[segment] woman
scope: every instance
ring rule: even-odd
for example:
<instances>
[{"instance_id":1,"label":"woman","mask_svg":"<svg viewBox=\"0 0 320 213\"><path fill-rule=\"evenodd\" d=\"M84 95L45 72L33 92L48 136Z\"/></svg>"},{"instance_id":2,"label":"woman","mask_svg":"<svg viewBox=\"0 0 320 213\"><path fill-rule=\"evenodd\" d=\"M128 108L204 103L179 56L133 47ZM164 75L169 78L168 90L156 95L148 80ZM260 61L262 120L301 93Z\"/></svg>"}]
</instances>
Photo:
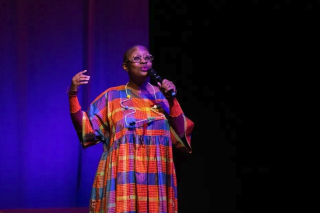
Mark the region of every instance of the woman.
<instances>
[{"instance_id":1,"label":"woman","mask_svg":"<svg viewBox=\"0 0 320 213\"><path fill-rule=\"evenodd\" d=\"M72 120L78 134L81 143L84 148L103 142L103 151L94 181L90 203L90 212L94 213L99 212L111 213L116 212L177 212L177 187L175 170L173 161L172 146L184 151L191 152L190 142L191 134L194 124L189 119L185 117L177 100L167 95L168 91L172 89L176 92L175 85L170 81L164 79L162 84L158 83L158 87L150 84L147 71L152 68L152 57L146 47L134 46L124 54L123 69L129 74L129 82L125 85L109 88L97 97L91 104L86 112L82 111L77 98L78 87L89 82L90 77L84 74L86 70L80 72L73 77L70 89L68 93Z\"/></svg>"}]
</instances>

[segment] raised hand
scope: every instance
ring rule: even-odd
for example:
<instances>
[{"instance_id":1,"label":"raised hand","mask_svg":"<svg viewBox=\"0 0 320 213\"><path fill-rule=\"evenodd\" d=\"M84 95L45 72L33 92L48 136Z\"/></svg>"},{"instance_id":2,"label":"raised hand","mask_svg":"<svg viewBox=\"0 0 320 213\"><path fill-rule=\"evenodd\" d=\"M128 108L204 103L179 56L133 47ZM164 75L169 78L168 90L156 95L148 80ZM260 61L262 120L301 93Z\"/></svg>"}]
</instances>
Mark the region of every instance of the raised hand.
<instances>
[{"instance_id":1,"label":"raised hand","mask_svg":"<svg viewBox=\"0 0 320 213\"><path fill-rule=\"evenodd\" d=\"M90 80L90 76L89 76L82 74L88 71L86 70L84 70L78 73L72 78L70 90L75 91L77 91L79 86L83 84L88 84L89 80Z\"/></svg>"}]
</instances>

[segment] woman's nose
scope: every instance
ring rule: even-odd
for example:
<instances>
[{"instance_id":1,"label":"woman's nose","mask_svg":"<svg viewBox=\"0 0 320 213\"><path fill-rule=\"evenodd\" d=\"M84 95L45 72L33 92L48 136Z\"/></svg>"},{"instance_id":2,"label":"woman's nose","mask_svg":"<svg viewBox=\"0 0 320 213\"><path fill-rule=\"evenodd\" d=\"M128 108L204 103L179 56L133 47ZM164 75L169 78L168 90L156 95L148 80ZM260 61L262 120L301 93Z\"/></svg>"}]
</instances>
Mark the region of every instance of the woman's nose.
<instances>
[{"instance_id":1,"label":"woman's nose","mask_svg":"<svg viewBox=\"0 0 320 213\"><path fill-rule=\"evenodd\" d=\"M141 62L139 63L147 63L147 61L143 58L141 58Z\"/></svg>"}]
</instances>

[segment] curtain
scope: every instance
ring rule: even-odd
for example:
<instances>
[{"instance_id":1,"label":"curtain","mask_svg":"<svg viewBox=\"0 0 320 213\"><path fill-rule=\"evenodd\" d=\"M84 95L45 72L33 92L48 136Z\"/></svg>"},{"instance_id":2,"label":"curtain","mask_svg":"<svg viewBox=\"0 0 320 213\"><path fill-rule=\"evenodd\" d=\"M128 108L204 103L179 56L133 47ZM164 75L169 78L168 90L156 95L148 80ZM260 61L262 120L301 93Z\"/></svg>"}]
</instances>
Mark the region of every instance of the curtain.
<instances>
[{"instance_id":1,"label":"curtain","mask_svg":"<svg viewBox=\"0 0 320 213\"><path fill-rule=\"evenodd\" d=\"M122 55L130 47L136 44L140 44L148 47L149 43L148 14L148 0L122 1L90 0L0 0L0 70L1 74L0 111L1 115L0 128L2 138L0 148L0 209L27 208L46 208L77 207L88 206L93 180L102 151L101 144L82 150L71 121L69 112L68 97L65 89L70 85L71 79L77 72L87 69L87 74L91 76L89 84L81 87L79 97L83 110L86 110L92 100L109 87L126 84L128 80L127 74L122 68Z\"/></svg>"}]
</instances>

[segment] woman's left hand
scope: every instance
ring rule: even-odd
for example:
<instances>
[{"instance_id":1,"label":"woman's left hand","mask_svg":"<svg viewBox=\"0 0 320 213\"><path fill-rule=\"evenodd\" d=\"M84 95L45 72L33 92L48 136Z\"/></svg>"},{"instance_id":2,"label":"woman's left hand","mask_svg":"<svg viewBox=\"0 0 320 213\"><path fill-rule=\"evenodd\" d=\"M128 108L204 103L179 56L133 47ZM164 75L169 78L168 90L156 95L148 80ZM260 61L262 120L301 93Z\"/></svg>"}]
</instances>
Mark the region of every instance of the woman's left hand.
<instances>
[{"instance_id":1,"label":"woman's left hand","mask_svg":"<svg viewBox=\"0 0 320 213\"><path fill-rule=\"evenodd\" d=\"M175 85L173 84L174 83L166 79L165 78L162 82L162 83L161 85L158 81L158 85L161 91L162 91L167 95L168 95L167 92L171 90L172 90L176 93L177 93Z\"/></svg>"}]
</instances>

